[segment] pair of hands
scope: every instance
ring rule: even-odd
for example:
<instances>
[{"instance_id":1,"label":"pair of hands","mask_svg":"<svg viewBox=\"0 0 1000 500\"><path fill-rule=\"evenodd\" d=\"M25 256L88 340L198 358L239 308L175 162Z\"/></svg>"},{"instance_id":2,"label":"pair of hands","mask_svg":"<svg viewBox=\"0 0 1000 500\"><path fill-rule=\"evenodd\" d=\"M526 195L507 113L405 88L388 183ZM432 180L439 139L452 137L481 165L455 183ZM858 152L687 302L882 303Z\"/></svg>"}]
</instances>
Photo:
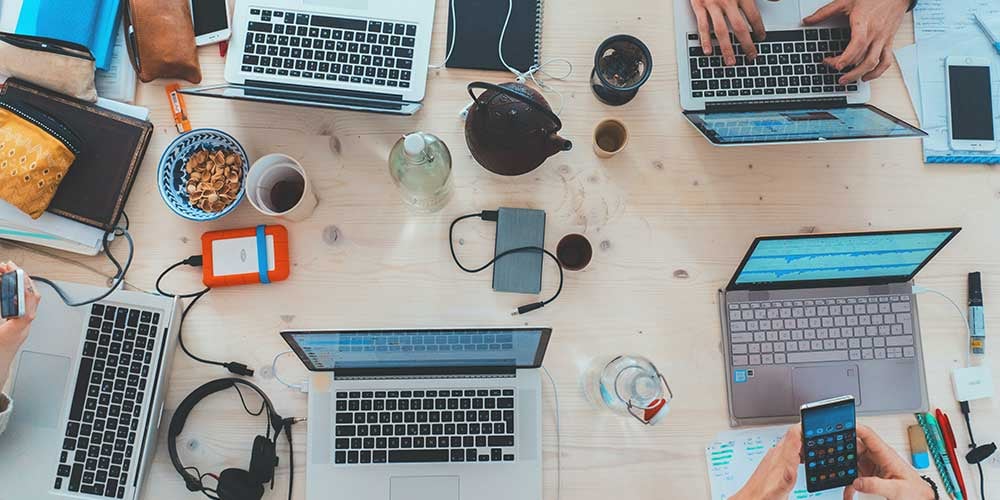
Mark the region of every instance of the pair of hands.
<instances>
[{"instance_id":1,"label":"pair of hands","mask_svg":"<svg viewBox=\"0 0 1000 500\"><path fill-rule=\"evenodd\" d=\"M807 25L814 25L838 15L846 15L850 18L851 41L840 56L825 59L825 63L839 71L852 67L839 81L840 86L860 80L868 81L880 77L891 65L894 58L892 50L895 35L910 4L910 0L834 0L802 21ZM707 54L713 54L711 32L716 32L725 65L732 65L736 63L735 51L730 40L730 26L747 57L753 59L759 54L753 42L766 40L766 31L760 14L754 0L690 0L697 19L699 35L703 51Z\"/></svg>"},{"instance_id":2,"label":"pair of hands","mask_svg":"<svg viewBox=\"0 0 1000 500\"><path fill-rule=\"evenodd\" d=\"M34 319L41 299L30 278L25 276L25 315L19 318L8 319L0 323L0 390L4 386L7 380L12 362L18 350L28 336L31 323ZM0 264L0 274L12 272L18 269L15 264L9 262Z\"/></svg>"},{"instance_id":3,"label":"pair of hands","mask_svg":"<svg viewBox=\"0 0 1000 500\"><path fill-rule=\"evenodd\" d=\"M857 426L858 463L859 477L853 484L845 488L843 499L852 500L856 492L878 495L890 500L933 500L934 493L929 484L922 479L917 472L872 430L866 426ZM768 452L757 469L741 490L731 500L787 500L796 482L802 444L801 426L792 426L779 444Z\"/></svg>"}]
</instances>

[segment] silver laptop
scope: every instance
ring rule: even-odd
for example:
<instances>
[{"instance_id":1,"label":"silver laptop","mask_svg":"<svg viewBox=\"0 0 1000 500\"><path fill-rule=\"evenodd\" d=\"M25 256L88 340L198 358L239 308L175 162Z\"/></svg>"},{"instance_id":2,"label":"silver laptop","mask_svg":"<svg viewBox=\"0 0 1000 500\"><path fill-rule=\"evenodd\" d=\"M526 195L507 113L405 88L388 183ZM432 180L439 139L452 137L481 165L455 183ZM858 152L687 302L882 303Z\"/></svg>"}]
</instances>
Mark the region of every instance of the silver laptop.
<instances>
[{"instance_id":1,"label":"silver laptop","mask_svg":"<svg viewBox=\"0 0 1000 500\"><path fill-rule=\"evenodd\" d=\"M957 228L906 231L760 237L755 240L720 299L731 420L733 425L795 420L802 404L848 394L853 396L860 414L875 414L925 411L928 406L919 324L912 279L961 229Z\"/></svg>"},{"instance_id":2,"label":"silver laptop","mask_svg":"<svg viewBox=\"0 0 1000 500\"><path fill-rule=\"evenodd\" d=\"M232 26L233 33L225 67L226 84L182 89L185 94L405 115L411 115L420 109L425 92L435 7L435 0L236 0Z\"/></svg>"},{"instance_id":3,"label":"silver laptop","mask_svg":"<svg viewBox=\"0 0 1000 500\"><path fill-rule=\"evenodd\" d=\"M37 283L42 300L29 337L18 356L12 382L13 415L6 431L0 438L0 479L4 498L31 499L99 498L138 499L144 476L153 461L170 366L177 338L173 327L180 324L180 309L172 299L139 293L119 291L98 304L70 309L49 286ZM97 296L107 289L66 283L58 283L75 301Z\"/></svg>"},{"instance_id":4,"label":"silver laptop","mask_svg":"<svg viewBox=\"0 0 1000 500\"><path fill-rule=\"evenodd\" d=\"M843 52L850 40L850 29L845 18L806 28L800 22L827 1L803 0L763 1L756 1L767 29L766 40L756 43L760 55L750 59L732 34L730 39L736 52L737 64L729 68L723 64L718 40L713 37L713 51L711 55L703 53L699 39L696 19L688 2L674 1L675 34L681 104L688 121L715 146L732 146L917 137L927 136L925 132L867 103L870 97L870 85L863 82L840 85L838 79L849 70L838 72L823 63L824 58L835 56Z\"/></svg>"},{"instance_id":5,"label":"silver laptop","mask_svg":"<svg viewBox=\"0 0 1000 500\"><path fill-rule=\"evenodd\" d=\"M552 330L544 328L507 329L376 330L366 331L283 331L282 336L313 374L309 390L306 497L353 500L454 500L475 498L486 500L540 500L542 496L541 411L541 385L539 372Z\"/></svg>"}]
</instances>

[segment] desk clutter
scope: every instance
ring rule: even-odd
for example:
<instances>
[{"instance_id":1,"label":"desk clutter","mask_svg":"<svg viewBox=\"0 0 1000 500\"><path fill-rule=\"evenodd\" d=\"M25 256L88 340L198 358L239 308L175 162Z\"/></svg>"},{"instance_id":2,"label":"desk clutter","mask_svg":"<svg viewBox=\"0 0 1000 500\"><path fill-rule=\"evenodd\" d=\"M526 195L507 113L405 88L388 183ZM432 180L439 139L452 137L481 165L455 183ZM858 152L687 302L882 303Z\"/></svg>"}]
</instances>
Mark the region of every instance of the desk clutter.
<instances>
[{"instance_id":1,"label":"desk clutter","mask_svg":"<svg viewBox=\"0 0 1000 500\"><path fill-rule=\"evenodd\" d=\"M467 157L490 173L518 182L575 147L563 125L568 102L560 88L574 73L568 59L541 57L545 0L449 0L446 33L433 33L436 2L310 2L226 0L94 0L83 8L67 0L26 0L1 12L0 73L10 77L0 90L0 238L92 256L103 252L117 270L108 289L33 277L46 303L19 358L12 394L20 413L0 440L0 484L17 498L140 498L153 463L160 426L167 426L169 458L188 491L224 500L261 500L273 487L282 433L288 444L288 469L293 471L292 426L307 419L305 497L383 500L402 490L417 500L542 498L544 381L550 383L555 415L557 474L561 474L560 406L557 385L543 364L554 330L544 327L282 330L288 351L275 354L268 375L289 389L308 393L308 415L284 417L262 388L248 381L260 368L194 353L184 341L184 320L213 288L264 286L297 279L290 239L329 194L311 177L320 166L278 151L255 156L228 131L211 128L210 117L190 115L185 97L225 99L231 107L266 103L401 116L421 113L433 67L498 71L494 83L470 79L462 122L466 149L439 130L413 130L385 149L385 182L397 187L401 205L420 215L444 211L458 190L453 173ZM841 489L860 475L856 415L915 414L909 433L913 466L938 471L943 494L972 499L948 415L931 410L923 345L917 294L940 293L914 284L914 279L963 229L941 228L756 237L717 297L728 414L732 427L802 421L803 459L790 499L841 498ZM990 0L963 0L963 16L945 9L941 0L921 0L915 11L917 44L897 52L922 129L873 106L868 82L843 80L853 69L829 64L852 46L852 28L842 19L772 31L752 49L739 46L739 35L700 35L697 17L684 0L673 2L678 96L685 120L713 147L923 138L925 162L996 163L1000 12ZM525 207L485 207L453 219L445 236L457 271L473 274L492 268L492 291L536 297L510 314L519 317L553 305L570 276L604 266L587 234L570 233L546 243L547 212ZM246 198L261 223L203 232L198 252L162 270L152 294L123 290L136 251L125 209L155 129L148 109L132 105L136 81L172 80L156 96L168 105L177 134L159 155L155 183L165 207L186 223L224 224ZM653 433L685 399L670 388L671 375L642 355L628 354L591 359L578 390L593 409ZM585 79L596 101L616 111L589 130L593 153L600 162L629 155L629 106L653 75L653 49L632 34L595 37L593 65ZM266 432L253 440L248 467L203 473L180 439L192 408L205 397L233 389L249 414L267 416ZM982 472L997 446L974 442L970 401L992 398L981 274L969 275L968 362L952 371L954 393L966 422L970 448L963 461ZM727 499L740 489L787 428L760 427L722 432L705 449L712 498ZM192 360L239 376L207 382L183 400L170 420L161 421L176 348ZM495 224L492 258L469 268L456 245L469 218ZM203 82L197 47L217 42L225 59L224 82ZM201 269L201 284L193 291L169 292L162 282L182 266ZM22 311L24 273L3 278L4 311ZM278 360L292 354L310 374L308 381L288 383L277 372ZM799 19L800 0L769 5L766 22ZM447 37L443 62L431 62L432 37ZM47 385L67 386L64 399L43 400ZM552 266L559 275L556 289L539 301ZM129 256L121 262L111 247L124 238ZM242 390L259 395L262 405L256 413ZM79 19L69 23L64 11L79 8Z\"/></svg>"}]
</instances>

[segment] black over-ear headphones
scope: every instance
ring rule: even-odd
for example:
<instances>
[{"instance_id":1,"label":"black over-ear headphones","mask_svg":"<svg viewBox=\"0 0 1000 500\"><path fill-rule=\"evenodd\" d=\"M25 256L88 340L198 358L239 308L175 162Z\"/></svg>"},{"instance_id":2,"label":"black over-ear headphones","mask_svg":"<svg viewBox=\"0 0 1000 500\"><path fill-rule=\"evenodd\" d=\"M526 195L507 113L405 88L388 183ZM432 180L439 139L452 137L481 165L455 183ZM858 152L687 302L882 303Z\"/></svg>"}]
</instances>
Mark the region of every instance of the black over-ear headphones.
<instances>
[{"instance_id":1,"label":"black over-ear headphones","mask_svg":"<svg viewBox=\"0 0 1000 500\"><path fill-rule=\"evenodd\" d=\"M209 382L196 389L180 403L173 416L168 431L168 449L172 464L184 480L188 491L201 492L210 498L218 500L260 500L264 492L264 485L270 482L273 489L274 473L278 463L275 443L284 430L289 443L289 463L291 469L292 459L292 444L290 427L298 420L284 418L277 414L272 403L266 394L257 386L245 380L237 378L224 378ZM195 467L185 467L180 461L177 449L177 436L182 432L188 416L195 406L205 397L230 388L236 389L245 408L250 415L259 415L265 410L267 414L268 422L266 434L255 436L248 470L233 468L223 470L217 477L217 487L208 488L203 481L204 476L213 474L203 474ZM254 413L248 408L239 387L241 385L247 387L259 394L263 401L262 409ZM291 476L289 482L289 498L291 498ZM194 470L198 475L192 475L189 470Z\"/></svg>"}]
</instances>

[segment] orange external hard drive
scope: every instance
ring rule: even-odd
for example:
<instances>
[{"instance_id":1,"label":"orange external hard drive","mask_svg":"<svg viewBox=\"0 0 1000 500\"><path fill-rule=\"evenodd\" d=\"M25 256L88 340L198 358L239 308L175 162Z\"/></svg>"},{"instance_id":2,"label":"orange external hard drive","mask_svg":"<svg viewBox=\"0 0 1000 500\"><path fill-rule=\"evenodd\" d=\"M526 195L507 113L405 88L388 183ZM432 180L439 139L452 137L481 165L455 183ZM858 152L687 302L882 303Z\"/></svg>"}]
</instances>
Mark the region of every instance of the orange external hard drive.
<instances>
[{"instance_id":1,"label":"orange external hard drive","mask_svg":"<svg viewBox=\"0 0 1000 500\"><path fill-rule=\"evenodd\" d=\"M290 260L288 246L288 234L286 228L280 225L260 226L253 228L207 232L202 237L203 267L203 281L207 287L220 287L274 282L286 280L290 272Z\"/></svg>"}]
</instances>

